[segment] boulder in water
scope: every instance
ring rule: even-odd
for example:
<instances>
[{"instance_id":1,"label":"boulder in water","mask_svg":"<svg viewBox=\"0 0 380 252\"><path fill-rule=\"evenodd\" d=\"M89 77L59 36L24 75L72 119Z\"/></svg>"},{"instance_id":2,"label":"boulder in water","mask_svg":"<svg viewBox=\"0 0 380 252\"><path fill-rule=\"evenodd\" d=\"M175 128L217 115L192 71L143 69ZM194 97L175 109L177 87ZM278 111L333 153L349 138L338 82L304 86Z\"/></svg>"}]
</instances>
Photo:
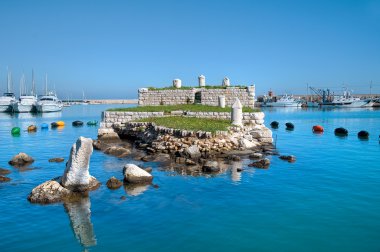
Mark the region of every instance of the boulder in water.
<instances>
[{"instance_id":1,"label":"boulder in water","mask_svg":"<svg viewBox=\"0 0 380 252\"><path fill-rule=\"evenodd\" d=\"M114 177L111 177L107 182L106 184L109 189L116 189L120 188L123 184L121 181Z\"/></svg>"},{"instance_id":2,"label":"boulder in water","mask_svg":"<svg viewBox=\"0 0 380 252\"><path fill-rule=\"evenodd\" d=\"M7 182L9 182L11 179L7 177L0 175L0 183Z\"/></svg>"},{"instance_id":3,"label":"boulder in water","mask_svg":"<svg viewBox=\"0 0 380 252\"><path fill-rule=\"evenodd\" d=\"M285 160L289 162L291 162L291 163L296 161L296 157L292 155L283 155L279 157L280 159Z\"/></svg>"},{"instance_id":4,"label":"boulder in water","mask_svg":"<svg viewBox=\"0 0 380 252\"><path fill-rule=\"evenodd\" d=\"M86 191L90 189L90 183L89 164L91 155L93 151L92 143L92 139L83 137L79 137L77 141L73 145L71 149L70 156L65 169L62 179L62 185L67 189L74 191L81 192Z\"/></svg>"},{"instance_id":5,"label":"boulder in water","mask_svg":"<svg viewBox=\"0 0 380 252\"><path fill-rule=\"evenodd\" d=\"M132 152L128 149L120 146L112 146L108 148L104 151L104 153L115 156L120 158L128 155Z\"/></svg>"},{"instance_id":6,"label":"boulder in water","mask_svg":"<svg viewBox=\"0 0 380 252\"><path fill-rule=\"evenodd\" d=\"M47 161L51 162L54 162L59 163L64 161L64 158L57 157L59 158L52 158Z\"/></svg>"},{"instance_id":7,"label":"boulder in water","mask_svg":"<svg viewBox=\"0 0 380 252\"><path fill-rule=\"evenodd\" d=\"M71 191L65 188L56 180L49 180L39 185L32 190L28 197L28 200L33 203L38 203L43 204L59 202L60 201L66 197L69 197L72 193Z\"/></svg>"},{"instance_id":8,"label":"boulder in water","mask_svg":"<svg viewBox=\"0 0 380 252\"><path fill-rule=\"evenodd\" d=\"M1 168L0 169L0 175L6 175L10 173L11 173L11 171L7 169Z\"/></svg>"},{"instance_id":9,"label":"boulder in water","mask_svg":"<svg viewBox=\"0 0 380 252\"><path fill-rule=\"evenodd\" d=\"M124 177L124 181L127 183L138 184L144 184L151 183L153 179L153 177L151 174L137 166L133 164L126 164L123 170Z\"/></svg>"},{"instance_id":10,"label":"boulder in water","mask_svg":"<svg viewBox=\"0 0 380 252\"><path fill-rule=\"evenodd\" d=\"M258 168L265 169L269 168L270 162L270 160L266 158L263 159L255 162L254 162L248 165L249 167L253 167Z\"/></svg>"},{"instance_id":11,"label":"boulder in water","mask_svg":"<svg viewBox=\"0 0 380 252\"><path fill-rule=\"evenodd\" d=\"M21 152L13 157L8 163L13 166L19 167L24 166L30 164L34 162L34 159L25 153L23 153Z\"/></svg>"}]
</instances>

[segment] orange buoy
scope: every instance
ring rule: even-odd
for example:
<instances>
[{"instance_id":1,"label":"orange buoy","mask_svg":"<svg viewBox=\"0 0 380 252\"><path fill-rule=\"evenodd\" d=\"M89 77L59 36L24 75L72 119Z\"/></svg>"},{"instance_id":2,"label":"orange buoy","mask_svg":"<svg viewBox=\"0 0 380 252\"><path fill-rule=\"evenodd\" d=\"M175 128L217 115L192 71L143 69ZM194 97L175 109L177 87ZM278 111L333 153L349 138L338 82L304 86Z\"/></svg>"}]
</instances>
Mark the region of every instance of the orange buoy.
<instances>
[{"instance_id":1,"label":"orange buoy","mask_svg":"<svg viewBox=\"0 0 380 252\"><path fill-rule=\"evenodd\" d=\"M65 126L65 123L63 121L59 121L55 124L57 124L57 126Z\"/></svg>"},{"instance_id":2,"label":"orange buoy","mask_svg":"<svg viewBox=\"0 0 380 252\"><path fill-rule=\"evenodd\" d=\"M314 130L312 131L316 133L320 133L324 132L324 128L320 125L316 125L314 126L313 126L312 130Z\"/></svg>"}]
</instances>

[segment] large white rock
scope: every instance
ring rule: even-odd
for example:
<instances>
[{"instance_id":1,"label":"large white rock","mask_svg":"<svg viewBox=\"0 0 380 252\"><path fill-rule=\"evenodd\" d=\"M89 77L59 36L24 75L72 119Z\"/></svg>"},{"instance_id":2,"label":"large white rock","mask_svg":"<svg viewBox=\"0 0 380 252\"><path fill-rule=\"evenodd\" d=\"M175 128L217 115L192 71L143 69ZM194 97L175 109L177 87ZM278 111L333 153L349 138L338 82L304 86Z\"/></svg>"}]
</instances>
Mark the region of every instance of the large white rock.
<instances>
[{"instance_id":1,"label":"large white rock","mask_svg":"<svg viewBox=\"0 0 380 252\"><path fill-rule=\"evenodd\" d=\"M153 179L153 177L151 174L137 166L133 164L127 164L126 166L125 164L123 171L124 177L124 181L128 183L138 184L141 183L151 183Z\"/></svg>"},{"instance_id":2,"label":"large white rock","mask_svg":"<svg viewBox=\"0 0 380 252\"><path fill-rule=\"evenodd\" d=\"M93 151L92 139L83 137L79 137L77 141L73 145L71 149L70 156L63 175L62 180L62 185L66 188L72 191L85 191L89 189L90 184L90 180L89 167L90 157Z\"/></svg>"},{"instance_id":3,"label":"large white rock","mask_svg":"<svg viewBox=\"0 0 380 252\"><path fill-rule=\"evenodd\" d=\"M38 203L42 204L53 203L61 201L64 197L68 197L72 193L70 191L65 188L56 180L49 180L39 185L32 190L28 197L28 200L33 203Z\"/></svg>"},{"instance_id":4,"label":"large white rock","mask_svg":"<svg viewBox=\"0 0 380 252\"><path fill-rule=\"evenodd\" d=\"M247 149L251 149L256 147L260 144L258 142L254 141L255 140L250 141L244 138L243 138L241 139L240 140L240 144L242 148Z\"/></svg>"}]
</instances>

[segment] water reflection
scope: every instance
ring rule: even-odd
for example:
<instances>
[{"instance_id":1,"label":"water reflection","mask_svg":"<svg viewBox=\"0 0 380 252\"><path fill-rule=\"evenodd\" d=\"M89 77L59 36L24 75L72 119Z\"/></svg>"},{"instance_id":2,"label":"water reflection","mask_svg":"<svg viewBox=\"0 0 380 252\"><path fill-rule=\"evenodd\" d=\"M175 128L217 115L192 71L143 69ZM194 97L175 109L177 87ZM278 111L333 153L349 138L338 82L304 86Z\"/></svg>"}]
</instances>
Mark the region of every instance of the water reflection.
<instances>
[{"instance_id":1,"label":"water reflection","mask_svg":"<svg viewBox=\"0 0 380 252\"><path fill-rule=\"evenodd\" d=\"M65 202L64 207L70 219L70 223L73 231L77 239L81 244L82 246L87 247L96 245L96 240L93 228L93 225L91 221L91 209L90 211L91 203L89 197L84 197L77 201L73 202Z\"/></svg>"},{"instance_id":2,"label":"water reflection","mask_svg":"<svg viewBox=\"0 0 380 252\"><path fill-rule=\"evenodd\" d=\"M124 185L124 189L127 194L131 196L137 196L143 193L148 189L150 185L149 184L147 185Z\"/></svg>"},{"instance_id":3,"label":"water reflection","mask_svg":"<svg viewBox=\"0 0 380 252\"><path fill-rule=\"evenodd\" d=\"M239 161L240 162L234 162L232 163L231 172L231 177L232 181L237 182L241 181L241 172L243 167L243 163Z\"/></svg>"}]
</instances>

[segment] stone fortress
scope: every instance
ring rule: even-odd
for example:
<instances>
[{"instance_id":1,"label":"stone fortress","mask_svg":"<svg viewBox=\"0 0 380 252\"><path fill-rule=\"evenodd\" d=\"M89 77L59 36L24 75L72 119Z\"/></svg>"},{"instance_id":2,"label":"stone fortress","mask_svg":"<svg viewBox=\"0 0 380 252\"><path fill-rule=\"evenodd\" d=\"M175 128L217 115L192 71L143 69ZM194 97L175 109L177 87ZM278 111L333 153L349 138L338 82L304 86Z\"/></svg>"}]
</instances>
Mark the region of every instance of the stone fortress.
<instances>
[{"instance_id":1,"label":"stone fortress","mask_svg":"<svg viewBox=\"0 0 380 252\"><path fill-rule=\"evenodd\" d=\"M206 86L206 79L204 75L199 75L198 80L199 86L192 88L182 88L182 81L179 79L174 79L172 88L157 89L155 88L140 88L138 91L138 103L140 106L159 105L195 104L209 105L214 106L226 106L231 107L237 97L244 106L254 108L255 92L255 85L247 86L231 86L229 78L225 77L222 82L222 86Z\"/></svg>"}]
</instances>

